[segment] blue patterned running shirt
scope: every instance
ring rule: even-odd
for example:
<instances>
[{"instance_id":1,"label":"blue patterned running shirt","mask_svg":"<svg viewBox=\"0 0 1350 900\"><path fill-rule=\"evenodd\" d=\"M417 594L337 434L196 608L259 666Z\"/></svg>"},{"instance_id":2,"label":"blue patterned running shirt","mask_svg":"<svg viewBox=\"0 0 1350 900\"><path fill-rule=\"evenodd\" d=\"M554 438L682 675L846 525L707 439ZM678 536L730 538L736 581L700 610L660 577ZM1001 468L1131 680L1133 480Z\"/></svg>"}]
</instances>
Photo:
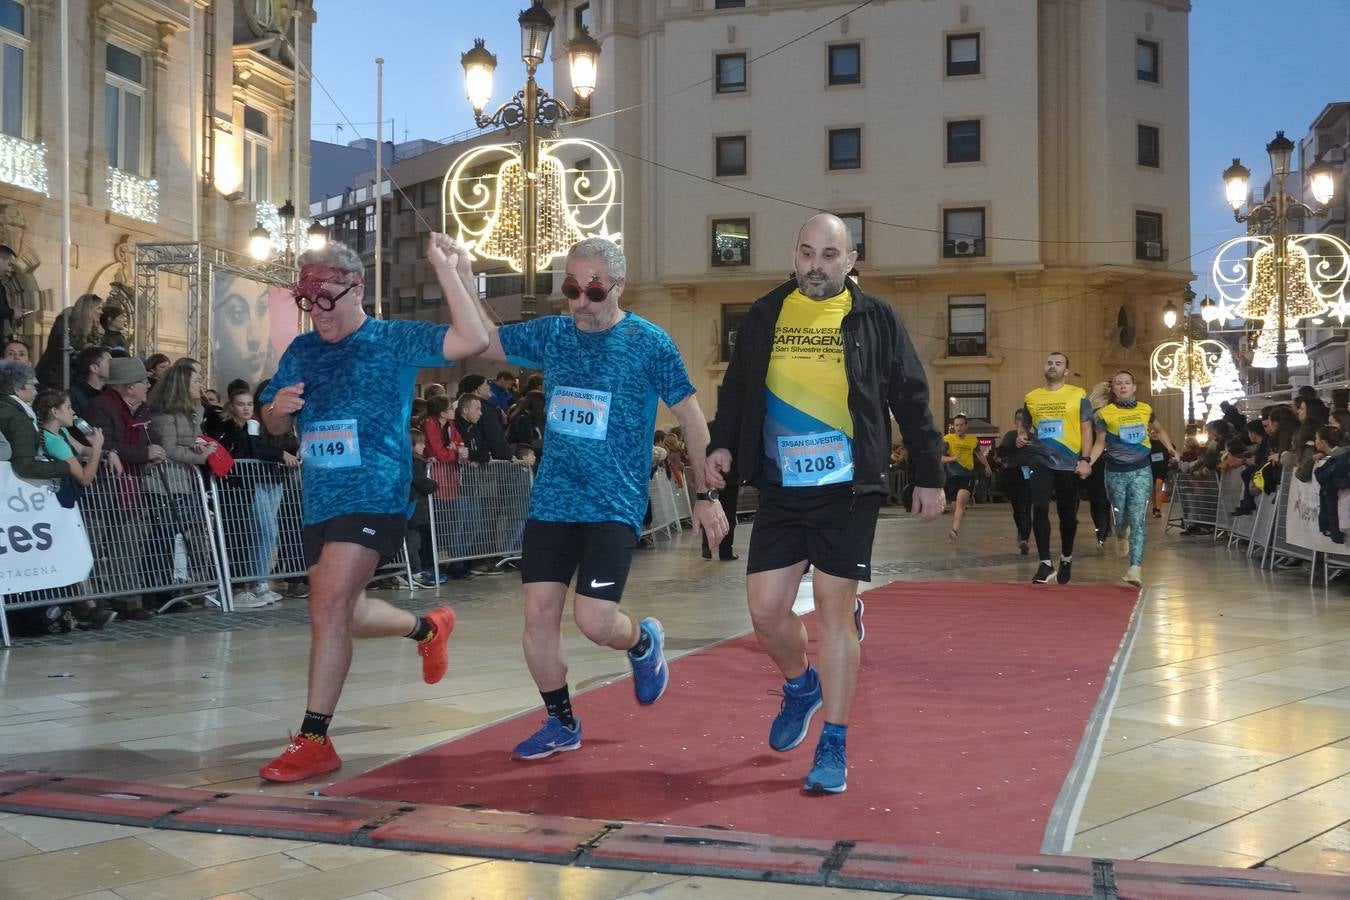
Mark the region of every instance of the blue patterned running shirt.
<instances>
[{"instance_id":1,"label":"blue patterned running shirt","mask_svg":"<svg viewBox=\"0 0 1350 900\"><path fill-rule=\"evenodd\" d=\"M354 513L407 515L411 467L410 416L413 390L419 368L451 365L444 357L442 345L449 326L428 322L378 320L369 317L357 331L335 343L326 343L315 331L299 335L285 350L276 373L260 399L263 404L270 402L280 388L304 382L304 406L297 415L304 496L303 520L306 525Z\"/></svg>"},{"instance_id":2,"label":"blue patterned running shirt","mask_svg":"<svg viewBox=\"0 0 1350 900\"><path fill-rule=\"evenodd\" d=\"M675 344L661 328L629 311L614 327L598 333L581 332L568 316L550 316L500 328L500 342L511 363L544 371L547 417L542 459L531 497L530 518L555 522L623 522L639 533L647 505L657 398L672 407L696 392Z\"/></svg>"}]
</instances>

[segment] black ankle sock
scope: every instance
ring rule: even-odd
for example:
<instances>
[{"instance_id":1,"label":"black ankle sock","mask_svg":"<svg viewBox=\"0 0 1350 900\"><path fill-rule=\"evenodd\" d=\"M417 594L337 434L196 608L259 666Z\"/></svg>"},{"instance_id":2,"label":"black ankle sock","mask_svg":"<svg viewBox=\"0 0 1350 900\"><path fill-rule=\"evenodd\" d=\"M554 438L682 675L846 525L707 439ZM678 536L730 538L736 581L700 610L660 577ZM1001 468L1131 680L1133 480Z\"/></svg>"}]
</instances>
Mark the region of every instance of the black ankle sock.
<instances>
[{"instance_id":1,"label":"black ankle sock","mask_svg":"<svg viewBox=\"0 0 1350 900\"><path fill-rule=\"evenodd\" d=\"M628 652L630 656L635 659L639 659L645 656L651 648L652 644L651 637L647 630L639 628L639 636L638 641Z\"/></svg>"},{"instance_id":2,"label":"black ankle sock","mask_svg":"<svg viewBox=\"0 0 1350 900\"><path fill-rule=\"evenodd\" d=\"M333 716L306 710L300 729L300 734L322 744L326 739L329 726L332 720Z\"/></svg>"},{"instance_id":3,"label":"black ankle sock","mask_svg":"<svg viewBox=\"0 0 1350 900\"><path fill-rule=\"evenodd\" d=\"M557 690L540 693L549 715L556 718L567 728L574 728L576 724L570 701L569 688L565 685Z\"/></svg>"},{"instance_id":4,"label":"black ankle sock","mask_svg":"<svg viewBox=\"0 0 1350 900\"><path fill-rule=\"evenodd\" d=\"M434 631L434 628L430 621L424 616L418 616L415 627L404 636L415 641L420 642L431 636Z\"/></svg>"}]
</instances>

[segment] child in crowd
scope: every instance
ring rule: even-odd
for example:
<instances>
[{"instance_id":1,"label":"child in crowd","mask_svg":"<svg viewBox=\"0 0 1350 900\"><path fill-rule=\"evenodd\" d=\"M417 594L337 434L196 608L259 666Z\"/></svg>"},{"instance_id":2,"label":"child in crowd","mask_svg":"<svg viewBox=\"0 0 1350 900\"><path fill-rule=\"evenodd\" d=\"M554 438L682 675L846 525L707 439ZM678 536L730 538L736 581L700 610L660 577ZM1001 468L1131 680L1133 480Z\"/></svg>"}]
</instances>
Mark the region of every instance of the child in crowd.
<instances>
[{"instance_id":1,"label":"child in crowd","mask_svg":"<svg viewBox=\"0 0 1350 900\"><path fill-rule=\"evenodd\" d=\"M409 517L406 544L409 562L413 575L413 588L436 588L440 581L435 568L435 559L423 560L424 551L428 552L431 545L431 533L428 497L437 490L437 483L427 475L426 438L422 428L413 428L410 435L412 446L412 480L409 499L413 502L413 509Z\"/></svg>"}]
</instances>

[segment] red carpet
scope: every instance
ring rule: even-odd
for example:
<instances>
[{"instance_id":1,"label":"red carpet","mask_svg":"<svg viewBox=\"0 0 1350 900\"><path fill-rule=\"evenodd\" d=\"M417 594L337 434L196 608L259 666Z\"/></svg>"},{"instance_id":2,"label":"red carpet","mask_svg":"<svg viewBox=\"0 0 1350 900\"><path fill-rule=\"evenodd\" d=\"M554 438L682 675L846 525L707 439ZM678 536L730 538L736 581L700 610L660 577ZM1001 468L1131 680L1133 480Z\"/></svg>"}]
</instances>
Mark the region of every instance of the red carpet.
<instances>
[{"instance_id":1,"label":"red carpet","mask_svg":"<svg viewBox=\"0 0 1350 900\"><path fill-rule=\"evenodd\" d=\"M543 717L537 710L332 786L327 794L613 820L719 827L768 834L1021 853L1040 851L1049 815L1075 757L1107 672L1126 631L1138 595L1131 589L1087 585L1059 586L958 583L896 583L866 593L867 637L849 741L849 787L845 794L815 798L800 790L824 716L817 714L809 739L789 754L776 754L765 743L769 724L778 707L779 677L751 634L673 661L668 693L652 708L639 708L627 678L574 698L585 736L583 749L535 762L512 761L508 753Z\"/></svg>"}]
</instances>

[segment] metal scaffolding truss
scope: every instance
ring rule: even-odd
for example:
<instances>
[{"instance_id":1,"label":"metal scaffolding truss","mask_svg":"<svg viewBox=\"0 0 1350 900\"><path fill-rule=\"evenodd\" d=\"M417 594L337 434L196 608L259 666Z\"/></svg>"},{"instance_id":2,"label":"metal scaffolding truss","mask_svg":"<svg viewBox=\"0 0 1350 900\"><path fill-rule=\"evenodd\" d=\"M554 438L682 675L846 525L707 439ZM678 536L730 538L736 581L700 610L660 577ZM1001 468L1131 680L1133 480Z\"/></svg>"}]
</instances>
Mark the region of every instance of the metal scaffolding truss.
<instances>
[{"instance_id":1,"label":"metal scaffolding truss","mask_svg":"<svg viewBox=\"0 0 1350 900\"><path fill-rule=\"evenodd\" d=\"M210 366L210 293L215 271L221 270L262 283L293 286L297 277L296 268L277 262L258 261L244 255L194 242L164 242L160 243L137 243L135 251L135 284L136 296L134 353L144 357L158 349L158 327L161 316L159 297L161 274L177 275L185 279L187 295L187 343L186 354Z\"/></svg>"}]
</instances>

